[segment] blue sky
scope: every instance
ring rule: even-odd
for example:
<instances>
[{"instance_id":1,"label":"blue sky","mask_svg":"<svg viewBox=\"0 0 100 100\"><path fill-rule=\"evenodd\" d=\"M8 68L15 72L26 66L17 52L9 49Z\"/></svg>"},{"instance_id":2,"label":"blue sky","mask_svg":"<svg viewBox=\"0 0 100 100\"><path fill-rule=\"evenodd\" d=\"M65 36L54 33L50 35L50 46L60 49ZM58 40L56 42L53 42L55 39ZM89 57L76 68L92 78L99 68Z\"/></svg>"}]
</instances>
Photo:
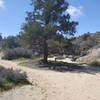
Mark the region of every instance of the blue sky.
<instances>
[{"instance_id":1,"label":"blue sky","mask_svg":"<svg viewBox=\"0 0 100 100\"><path fill-rule=\"evenodd\" d=\"M77 28L77 32L76 35L79 35L84 33L91 32L93 33L97 31L100 31L100 10L99 12L100 8L100 0L68 0L70 4L69 9L66 11L70 13L72 17L70 17L74 20L79 22L79 24ZM30 11L31 8L30 5L29 6L31 0L0 0L0 33L3 33L3 36L14 35L18 34L20 31L21 26L25 21L26 11Z\"/></svg>"}]
</instances>

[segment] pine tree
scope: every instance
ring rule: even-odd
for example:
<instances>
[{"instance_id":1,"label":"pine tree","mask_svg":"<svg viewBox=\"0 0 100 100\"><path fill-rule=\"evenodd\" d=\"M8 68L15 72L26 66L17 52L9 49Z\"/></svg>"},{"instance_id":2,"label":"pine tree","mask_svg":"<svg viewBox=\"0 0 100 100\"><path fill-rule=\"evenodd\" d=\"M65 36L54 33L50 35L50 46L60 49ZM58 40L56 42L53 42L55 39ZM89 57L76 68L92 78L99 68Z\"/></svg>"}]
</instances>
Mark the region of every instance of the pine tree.
<instances>
[{"instance_id":1,"label":"pine tree","mask_svg":"<svg viewBox=\"0 0 100 100\"><path fill-rule=\"evenodd\" d=\"M27 13L26 22L23 27L22 32L23 34L27 34L29 38L30 41L34 40L35 35L41 42L41 39L43 43L44 57L44 63L47 63L48 59L48 39L52 38L54 35L61 34L65 36L66 35L74 35L74 34L76 31L76 27L78 23L70 20L70 16L67 12L68 7L69 5L67 1L65 0L32 0L31 6L33 7L33 11ZM31 43L33 43L32 41ZM32 35L29 35L30 34Z\"/></svg>"}]
</instances>

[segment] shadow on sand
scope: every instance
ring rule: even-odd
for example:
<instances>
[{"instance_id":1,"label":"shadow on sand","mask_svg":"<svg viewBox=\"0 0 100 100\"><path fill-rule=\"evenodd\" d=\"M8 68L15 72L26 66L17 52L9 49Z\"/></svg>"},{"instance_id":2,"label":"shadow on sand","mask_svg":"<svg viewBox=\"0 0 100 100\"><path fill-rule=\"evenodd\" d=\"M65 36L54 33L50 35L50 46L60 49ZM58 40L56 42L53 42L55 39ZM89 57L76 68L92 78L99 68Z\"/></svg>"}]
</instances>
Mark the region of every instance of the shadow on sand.
<instances>
[{"instance_id":1,"label":"shadow on sand","mask_svg":"<svg viewBox=\"0 0 100 100\"><path fill-rule=\"evenodd\" d=\"M70 71L68 72L81 73L86 73L90 74L95 75L95 74L100 72L100 66L84 65L86 64L82 65L74 63L70 63L59 61L47 61L49 62L45 64L41 61L39 61L39 63L37 65L38 67L43 68L47 68L51 70L62 72L66 72Z\"/></svg>"},{"instance_id":2,"label":"shadow on sand","mask_svg":"<svg viewBox=\"0 0 100 100\"><path fill-rule=\"evenodd\" d=\"M82 65L75 63L70 63L59 61L47 61L49 62L45 64L40 60L36 61L30 60L32 61L26 61L20 64L23 66L25 66L33 69L37 69L50 70L61 72L66 72L81 73L85 73L95 75L95 74L100 72L100 66L97 66L85 65L86 64Z\"/></svg>"}]
</instances>

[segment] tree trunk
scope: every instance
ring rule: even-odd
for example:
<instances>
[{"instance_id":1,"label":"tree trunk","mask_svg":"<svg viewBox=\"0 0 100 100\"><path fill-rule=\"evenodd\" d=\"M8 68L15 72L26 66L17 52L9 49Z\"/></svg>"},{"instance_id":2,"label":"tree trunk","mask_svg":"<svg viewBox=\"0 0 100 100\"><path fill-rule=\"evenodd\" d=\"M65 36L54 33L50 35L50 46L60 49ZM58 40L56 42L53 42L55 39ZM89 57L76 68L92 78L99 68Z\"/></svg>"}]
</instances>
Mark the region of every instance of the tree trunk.
<instances>
[{"instance_id":1,"label":"tree trunk","mask_svg":"<svg viewBox=\"0 0 100 100\"><path fill-rule=\"evenodd\" d=\"M48 45L47 40L48 39L44 38L44 57L43 62L46 63L48 62Z\"/></svg>"},{"instance_id":2,"label":"tree trunk","mask_svg":"<svg viewBox=\"0 0 100 100\"><path fill-rule=\"evenodd\" d=\"M45 35L44 38L44 57L43 62L46 63L48 62L48 48L47 37L49 36ZM49 20L46 20L45 25L48 25L49 24Z\"/></svg>"}]
</instances>

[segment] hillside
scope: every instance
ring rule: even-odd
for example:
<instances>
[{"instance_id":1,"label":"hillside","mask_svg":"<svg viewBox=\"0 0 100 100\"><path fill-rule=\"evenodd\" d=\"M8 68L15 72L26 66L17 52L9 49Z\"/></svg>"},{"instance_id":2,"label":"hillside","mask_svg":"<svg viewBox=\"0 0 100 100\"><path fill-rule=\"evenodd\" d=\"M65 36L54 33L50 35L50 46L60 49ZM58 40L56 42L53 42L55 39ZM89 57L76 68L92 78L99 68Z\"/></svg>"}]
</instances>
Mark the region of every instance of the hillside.
<instances>
[{"instance_id":1,"label":"hillside","mask_svg":"<svg viewBox=\"0 0 100 100\"><path fill-rule=\"evenodd\" d=\"M82 35L78 37L75 37L73 41L72 42L74 46L74 50L76 55L83 56L87 54L90 49L95 48L100 48L100 32L95 32L97 33L87 33Z\"/></svg>"},{"instance_id":2,"label":"hillside","mask_svg":"<svg viewBox=\"0 0 100 100\"><path fill-rule=\"evenodd\" d=\"M95 32L97 33L87 33L75 38L73 41L73 44L76 46L75 53L80 56L78 58L76 61L79 63L91 64L95 65L93 64L98 65L100 66L100 32Z\"/></svg>"}]
</instances>

